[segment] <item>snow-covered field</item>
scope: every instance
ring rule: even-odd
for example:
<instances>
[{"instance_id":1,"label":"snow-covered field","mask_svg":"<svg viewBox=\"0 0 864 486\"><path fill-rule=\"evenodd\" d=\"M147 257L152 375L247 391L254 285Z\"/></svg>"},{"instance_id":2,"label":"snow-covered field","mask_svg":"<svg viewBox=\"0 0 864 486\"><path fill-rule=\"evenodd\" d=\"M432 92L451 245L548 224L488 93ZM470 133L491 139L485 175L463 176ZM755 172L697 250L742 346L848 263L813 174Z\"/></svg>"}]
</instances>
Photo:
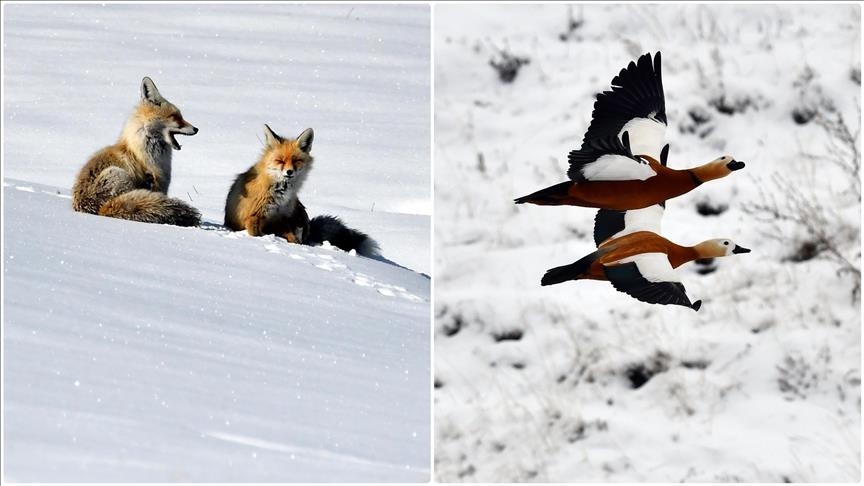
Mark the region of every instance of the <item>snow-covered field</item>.
<instances>
[{"instance_id":1,"label":"snow-covered field","mask_svg":"<svg viewBox=\"0 0 864 486\"><path fill-rule=\"evenodd\" d=\"M3 273L4 479L22 481L262 481L426 481L429 477L430 408L429 315L430 310L429 7L421 5L8 5L4 5L3 94ZM199 229L140 224L72 212L68 193L78 169L95 150L114 142L138 98L141 79L146 74L201 132L181 139L183 150L175 153L170 193L201 209L205 223ZM332 248L296 246L274 237L253 238L221 229L225 197L235 175L249 167L261 152L264 122L287 137L313 126L315 167L299 196L311 214L332 213L378 240L389 263L348 254Z\"/></svg>"},{"instance_id":2,"label":"snow-covered field","mask_svg":"<svg viewBox=\"0 0 864 486\"><path fill-rule=\"evenodd\" d=\"M860 7L856 5L590 5L436 5L435 56L435 477L442 481L858 481L860 477L860 298L853 290L860 275ZM747 168L668 202L663 235L688 246L712 237L729 237L753 252L679 269L691 299L703 299L702 310L642 304L603 282L572 282L542 289L538 282L547 268L572 262L591 251L594 210L571 207L515 206L512 199L566 179L567 152L578 147L589 122L594 98L630 60L662 50L671 167L692 167L727 153L747 163ZM511 83L503 83L489 61L501 62L502 51L528 59ZM844 142L840 114L853 138Z\"/></svg>"}]
</instances>

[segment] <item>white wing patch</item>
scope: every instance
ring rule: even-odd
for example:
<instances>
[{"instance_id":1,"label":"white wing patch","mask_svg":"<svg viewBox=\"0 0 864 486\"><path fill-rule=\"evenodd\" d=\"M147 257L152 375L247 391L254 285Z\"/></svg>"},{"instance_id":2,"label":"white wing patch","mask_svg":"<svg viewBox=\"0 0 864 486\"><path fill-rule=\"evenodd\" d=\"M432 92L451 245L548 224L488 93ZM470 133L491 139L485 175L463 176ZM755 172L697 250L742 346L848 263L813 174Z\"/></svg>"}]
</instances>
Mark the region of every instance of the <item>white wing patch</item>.
<instances>
[{"instance_id":1,"label":"white wing patch","mask_svg":"<svg viewBox=\"0 0 864 486\"><path fill-rule=\"evenodd\" d=\"M624 131L628 132L632 155L647 155L659 161L662 148L664 144L666 125L651 118L634 118L627 122L618 134L619 140Z\"/></svg>"},{"instance_id":2,"label":"white wing patch","mask_svg":"<svg viewBox=\"0 0 864 486\"><path fill-rule=\"evenodd\" d=\"M594 181L645 180L657 174L648 164L641 163L624 156L608 154L600 157L595 161L584 165L581 170L583 177L588 180Z\"/></svg>"},{"instance_id":3,"label":"white wing patch","mask_svg":"<svg viewBox=\"0 0 864 486\"><path fill-rule=\"evenodd\" d=\"M606 241L637 232L642 231L648 231L657 234L661 234L661 223L664 212L664 208L658 204L646 208L634 210L626 210L624 217L624 229L610 237Z\"/></svg>"},{"instance_id":4,"label":"white wing patch","mask_svg":"<svg viewBox=\"0 0 864 486\"><path fill-rule=\"evenodd\" d=\"M619 260L608 265L614 265L635 262L639 271L644 278L650 282L681 282L680 276L672 267L667 255L663 253L646 253Z\"/></svg>"}]
</instances>

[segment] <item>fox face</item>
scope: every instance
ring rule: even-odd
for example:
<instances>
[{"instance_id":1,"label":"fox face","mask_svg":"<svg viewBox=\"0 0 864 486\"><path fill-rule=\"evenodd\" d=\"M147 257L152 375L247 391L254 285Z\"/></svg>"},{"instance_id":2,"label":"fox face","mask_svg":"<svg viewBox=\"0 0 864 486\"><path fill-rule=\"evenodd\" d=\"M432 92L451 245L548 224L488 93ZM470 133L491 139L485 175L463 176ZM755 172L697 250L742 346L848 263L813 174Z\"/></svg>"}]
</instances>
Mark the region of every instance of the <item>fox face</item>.
<instances>
[{"instance_id":1,"label":"fox face","mask_svg":"<svg viewBox=\"0 0 864 486\"><path fill-rule=\"evenodd\" d=\"M135 117L146 129L150 133L159 132L164 142L176 150L181 150L181 145L177 142L175 135L180 134L189 136L197 134L198 129L184 119L179 109L173 104L168 101L161 95L153 82L149 77L145 77L142 82L141 90L142 102L137 109Z\"/></svg>"},{"instance_id":2,"label":"fox face","mask_svg":"<svg viewBox=\"0 0 864 486\"><path fill-rule=\"evenodd\" d=\"M294 140L281 137L271 130L269 126L265 125L266 146L263 160L265 169L273 182L277 192L290 188L298 189L305 179L314 159L310 154L313 137L313 130L309 128L305 130Z\"/></svg>"}]
</instances>

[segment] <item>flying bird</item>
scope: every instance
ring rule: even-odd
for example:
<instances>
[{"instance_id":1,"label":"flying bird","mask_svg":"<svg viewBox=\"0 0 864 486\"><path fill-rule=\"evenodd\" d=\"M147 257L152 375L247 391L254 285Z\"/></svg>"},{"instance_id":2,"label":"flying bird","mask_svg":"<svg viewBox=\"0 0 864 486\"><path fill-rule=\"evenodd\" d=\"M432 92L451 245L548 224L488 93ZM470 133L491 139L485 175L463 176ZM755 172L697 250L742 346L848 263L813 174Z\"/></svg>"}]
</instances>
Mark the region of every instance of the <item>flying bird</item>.
<instances>
[{"instance_id":1,"label":"flying bird","mask_svg":"<svg viewBox=\"0 0 864 486\"><path fill-rule=\"evenodd\" d=\"M659 51L652 60L650 53L645 54L622 70L612 81L612 88L597 95L590 124L579 149L569 152L569 180L516 199L517 204L527 203L541 205L569 205L617 210L629 210L646 208L689 192L703 183L724 177L745 167L745 163L734 159L731 155L725 155L703 165L688 169L679 170L667 168L669 146L664 144L667 121L661 71L661 55Z\"/></svg>"},{"instance_id":2,"label":"flying bird","mask_svg":"<svg viewBox=\"0 0 864 486\"><path fill-rule=\"evenodd\" d=\"M672 242L660 235L660 225L666 204L656 204L647 208L632 210L620 210L600 209L595 217L594 238L597 250L573 263L548 270L541 280L541 285L546 286L579 279L607 280L618 290L644 302L654 304L686 306L698 311L701 306L701 300L691 302L678 274L674 269L693 260L728 256L752 251L724 238L707 240L693 246L682 246Z\"/></svg>"}]
</instances>

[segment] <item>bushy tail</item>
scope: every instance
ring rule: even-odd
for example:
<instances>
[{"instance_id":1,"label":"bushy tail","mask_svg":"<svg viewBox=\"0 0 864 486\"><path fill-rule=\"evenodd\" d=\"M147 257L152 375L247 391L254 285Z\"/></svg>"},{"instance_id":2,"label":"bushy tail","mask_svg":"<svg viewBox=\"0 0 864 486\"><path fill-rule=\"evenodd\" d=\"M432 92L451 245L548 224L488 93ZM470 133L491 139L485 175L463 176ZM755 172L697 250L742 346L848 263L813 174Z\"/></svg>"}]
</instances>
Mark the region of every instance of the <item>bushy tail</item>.
<instances>
[{"instance_id":1,"label":"bushy tail","mask_svg":"<svg viewBox=\"0 0 864 486\"><path fill-rule=\"evenodd\" d=\"M599 254L596 251L588 255L571 264L557 267L547 270L541 280L541 285L544 286L558 284L566 281L578 279L587 274L592 263L598 258Z\"/></svg>"},{"instance_id":2,"label":"bushy tail","mask_svg":"<svg viewBox=\"0 0 864 486\"><path fill-rule=\"evenodd\" d=\"M147 223L168 224L180 226L198 226L200 222L200 212L179 199L171 198L159 192L150 191L145 189L137 189L119 195L107 201L99 210L99 215Z\"/></svg>"},{"instance_id":3,"label":"bushy tail","mask_svg":"<svg viewBox=\"0 0 864 486\"><path fill-rule=\"evenodd\" d=\"M355 250L358 254L369 257L380 255L379 245L367 235L359 231L349 228L337 217L329 215L323 215L311 218L309 236L304 242L311 245L319 245L326 241L344 251Z\"/></svg>"}]
</instances>

